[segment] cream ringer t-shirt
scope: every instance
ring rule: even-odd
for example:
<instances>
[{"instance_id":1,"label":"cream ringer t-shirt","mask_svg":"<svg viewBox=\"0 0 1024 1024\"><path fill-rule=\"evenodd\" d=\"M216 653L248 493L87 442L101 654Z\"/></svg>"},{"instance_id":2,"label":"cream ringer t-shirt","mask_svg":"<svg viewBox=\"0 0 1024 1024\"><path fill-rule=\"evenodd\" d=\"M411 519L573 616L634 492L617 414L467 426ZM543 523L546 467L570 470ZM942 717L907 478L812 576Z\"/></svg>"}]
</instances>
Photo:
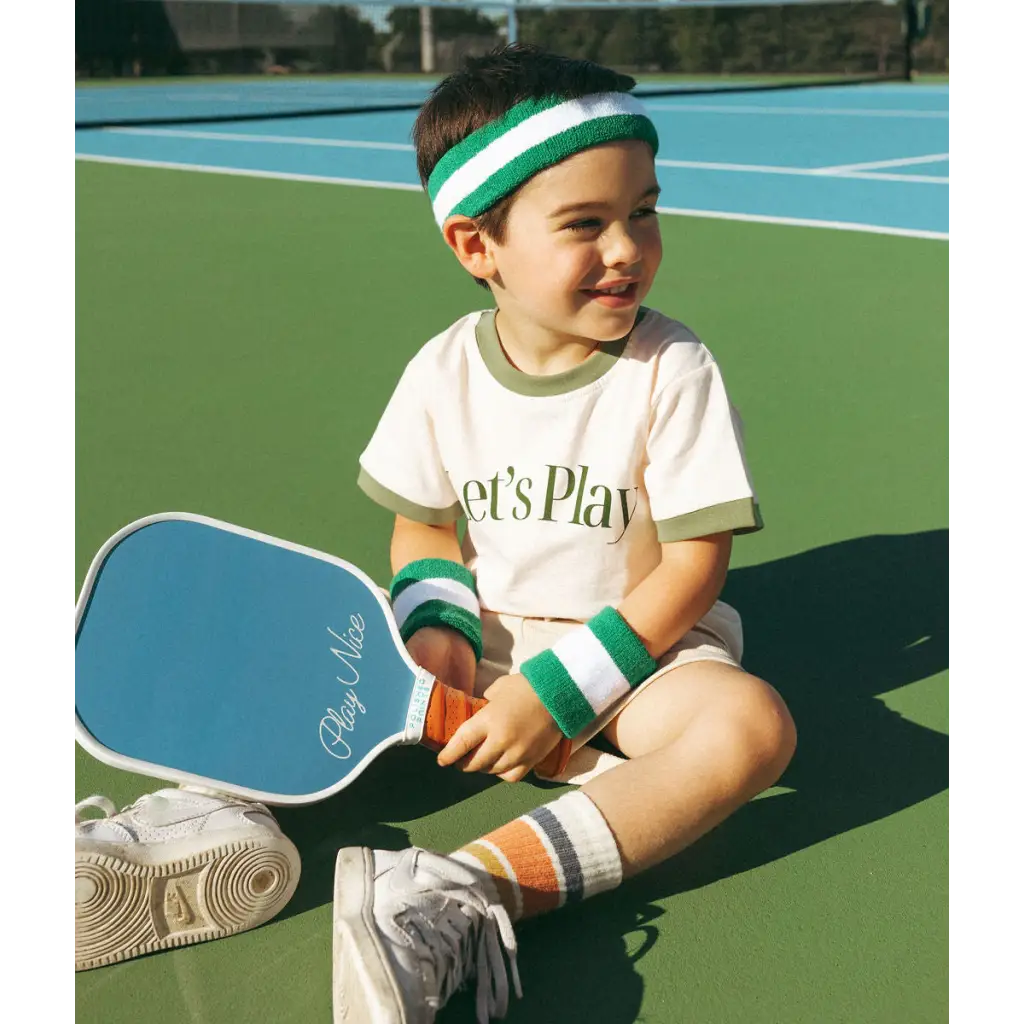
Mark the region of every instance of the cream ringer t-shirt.
<instances>
[{"instance_id":1,"label":"cream ringer t-shirt","mask_svg":"<svg viewBox=\"0 0 1024 1024\"><path fill-rule=\"evenodd\" d=\"M607 605L615 606L660 563L660 543L695 538L729 530L746 534L763 525L744 455L741 423L727 396L720 370L709 351L684 325L651 309L643 309L629 337L602 345L578 367L552 376L528 376L512 366L502 352L491 310L469 314L426 343L407 366L360 461L359 486L377 503L412 520L445 525L465 514L468 525L461 552L476 581L482 609L527 617L587 620Z\"/></svg>"}]
</instances>

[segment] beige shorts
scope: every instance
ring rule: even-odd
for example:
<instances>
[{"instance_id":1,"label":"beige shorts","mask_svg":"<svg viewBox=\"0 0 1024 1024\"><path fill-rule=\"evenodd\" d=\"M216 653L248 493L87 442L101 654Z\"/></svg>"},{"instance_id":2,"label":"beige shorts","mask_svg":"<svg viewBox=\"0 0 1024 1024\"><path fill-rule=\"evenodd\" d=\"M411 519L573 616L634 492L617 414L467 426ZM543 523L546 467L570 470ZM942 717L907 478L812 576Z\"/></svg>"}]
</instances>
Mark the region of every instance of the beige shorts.
<instances>
[{"instance_id":1,"label":"beige shorts","mask_svg":"<svg viewBox=\"0 0 1024 1024\"><path fill-rule=\"evenodd\" d=\"M742 623L739 614L728 604L718 601L706 615L659 659L654 673L595 719L573 740L574 751L578 750L599 732L632 700L656 679L674 668L694 662L712 660L739 667L743 651ZM526 618L483 610L481 615L484 655L478 666L474 687L475 696L485 696L487 688L500 676L514 673L524 661L552 646L567 632L579 626L579 622L570 620ZM558 780L578 783L600 772L593 770L597 763L596 757L579 757L575 753L564 776L559 776ZM605 771L611 762L602 761Z\"/></svg>"}]
</instances>

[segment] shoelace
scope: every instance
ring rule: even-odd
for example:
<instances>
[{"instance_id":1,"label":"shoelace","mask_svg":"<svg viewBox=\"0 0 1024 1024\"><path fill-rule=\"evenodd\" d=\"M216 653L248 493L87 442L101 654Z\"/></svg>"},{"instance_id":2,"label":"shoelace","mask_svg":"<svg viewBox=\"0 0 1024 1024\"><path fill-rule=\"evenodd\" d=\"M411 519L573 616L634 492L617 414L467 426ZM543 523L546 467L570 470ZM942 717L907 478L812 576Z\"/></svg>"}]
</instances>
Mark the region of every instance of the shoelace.
<instances>
[{"instance_id":1,"label":"shoelace","mask_svg":"<svg viewBox=\"0 0 1024 1024\"><path fill-rule=\"evenodd\" d=\"M523 997L516 959L517 945L510 918L503 905L490 903L473 888L453 887L448 879L444 889L445 905L440 916L430 921L413 905L408 905L404 917L407 932L417 945L427 947L434 963L438 965L438 1002L440 1006L475 973L477 977L476 1008L478 1024L489 1024L491 1017L503 1017L507 1011L509 998L508 979L501 947L508 955L516 997Z\"/></svg>"},{"instance_id":2,"label":"shoelace","mask_svg":"<svg viewBox=\"0 0 1024 1024\"><path fill-rule=\"evenodd\" d=\"M508 1008L508 982L499 942L499 936L509 959L514 989L517 998L522 998L522 989L516 959L517 946L509 915L501 904L488 906L478 945L477 967L478 977L476 1004L478 1020L486 1024L491 1014L503 1018Z\"/></svg>"},{"instance_id":3,"label":"shoelace","mask_svg":"<svg viewBox=\"0 0 1024 1024\"><path fill-rule=\"evenodd\" d=\"M94 794L75 804L75 824L78 825L83 821L83 813L86 808L94 807L103 811L103 817L112 817L116 812L116 807L107 797Z\"/></svg>"}]
</instances>

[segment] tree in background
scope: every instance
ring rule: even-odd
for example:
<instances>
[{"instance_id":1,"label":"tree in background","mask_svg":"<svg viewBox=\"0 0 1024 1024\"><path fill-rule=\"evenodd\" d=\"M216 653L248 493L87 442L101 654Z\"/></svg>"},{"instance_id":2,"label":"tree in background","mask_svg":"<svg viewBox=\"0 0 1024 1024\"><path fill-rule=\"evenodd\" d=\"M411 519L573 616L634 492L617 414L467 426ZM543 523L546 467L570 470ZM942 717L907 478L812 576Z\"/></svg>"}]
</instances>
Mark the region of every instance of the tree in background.
<instances>
[{"instance_id":1,"label":"tree in background","mask_svg":"<svg viewBox=\"0 0 1024 1024\"><path fill-rule=\"evenodd\" d=\"M137 0L75 0L76 74L91 77L116 77L149 74L178 74L185 70L186 61L162 4L141 2Z\"/></svg>"},{"instance_id":2,"label":"tree in background","mask_svg":"<svg viewBox=\"0 0 1024 1024\"><path fill-rule=\"evenodd\" d=\"M521 40L536 42L567 56L600 61L629 72L738 75L751 74L863 74L899 72L902 55L902 12L899 5L853 2L842 4L766 4L662 10L522 10L519 15ZM931 35L916 47L920 69L948 71L948 0L936 0Z\"/></svg>"},{"instance_id":3,"label":"tree in background","mask_svg":"<svg viewBox=\"0 0 1024 1024\"><path fill-rule=\"evenodd\" d=\"M635 74L672 73L707 75L898 74L903 60L901 4L852 2L685 9L519 9L520 39L571 57L589 59ZM274 69L307 72L386 70L414 72L420 69L420 23L418 6L397 6L389 12L387 29L380 33L352 7L217 2L158 3L153 0L76 0L76 73L90 76L246 72ZM504 17L477 8L452 6L432 9L439 72L452 71L465 53L483 53L504 41ZM918 71L948 73L948 0L934 0L930 33L914 47ZM238 40L225 42L225 20L237 26Z\"/></svg>"},{"instance_id":4,"label":"tree in background","mask_svg":"<svg viewBox=\"0 0 1024 1024\"><path fill-rule=\"evenodd\" d=\"M320 6L311 22L321 36L332 41L317 55L325 70L334 71L360 71L379 67L379 42L378 35L373 25L366 21L352 8Z\"/></svg>"},{"instance_id":5,"label":"tree in background","mask_svg":"<svg viewBox=\"0 0 1024 1024\"><path fill-rule=\"evenodd\" d=\"M935 0L933 6L931 28L926 38L917 44L915 64L922 73L949 74L949 64L948 42L949 36L949 0Z\"/></svg>"},{"instance_id":6,"label":"tree in background","mask_svg":"<svg viewBox=\"0 0 1024 1024\"><path fill-rule=\"evenodd\" d=\"M482 53L502 42L501 25L486 14L474 7L452 8L432 8L432 16L434 39L437 46L438 71L453 70L455 62L443 59L453 48L444 44L461 40L469 42L468 49L472 52ZM384 66L386 70L416 72L420 71L420 16L418 7L394 7L388 15L389 32L382 41L382 51L388 55ZM461 52L467 52L464 45Z\"/></svg>"}]
</instances>

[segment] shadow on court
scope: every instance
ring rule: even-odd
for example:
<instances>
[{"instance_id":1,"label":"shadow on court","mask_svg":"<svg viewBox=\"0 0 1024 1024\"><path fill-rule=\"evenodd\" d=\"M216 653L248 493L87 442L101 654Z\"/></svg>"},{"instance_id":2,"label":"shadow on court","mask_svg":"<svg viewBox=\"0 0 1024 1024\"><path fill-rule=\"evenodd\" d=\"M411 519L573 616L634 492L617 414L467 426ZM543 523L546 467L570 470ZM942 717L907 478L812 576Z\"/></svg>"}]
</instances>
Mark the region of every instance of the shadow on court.
<instances>
[{"instance_id":1,"label":"shadow on court","mask_svg":"<svg viewBox=\"0 0 1024 1024\"><path fill-rule=\"evenodd\" d=\"M520 963L529 996L511 1007L508 1021L563 1022L568 1001L575 1019L621 1024L637 1019L644 982L632 966L658 939L657 919L665 912L654 901L741 873L893 814L945 790L948 785L948 737L889 711L877 696L944 670L948 665L948 530L860 538L731 572L723 597L742 612L745 632L745 668L771 682L785 698L799 729L798 751L780 784L795 791L753 801L678 857L578 907L520 927ZM279 810L278 818L303 855L303 877L285 917L331 901L334 856L339 846L355 844L397 849L409 844L404 830L377 822L411 820L451 806L495 783L492 779L438 769L428 751L412 748L393 751L373 764L359 783L317 807ZM472 993L458 995L443 1018L453 1023L474 1021ZM629 958L622 940L627 934L639 949ZM537 784L537 803L551 797Z\"/></svg>"}]
</instances>

